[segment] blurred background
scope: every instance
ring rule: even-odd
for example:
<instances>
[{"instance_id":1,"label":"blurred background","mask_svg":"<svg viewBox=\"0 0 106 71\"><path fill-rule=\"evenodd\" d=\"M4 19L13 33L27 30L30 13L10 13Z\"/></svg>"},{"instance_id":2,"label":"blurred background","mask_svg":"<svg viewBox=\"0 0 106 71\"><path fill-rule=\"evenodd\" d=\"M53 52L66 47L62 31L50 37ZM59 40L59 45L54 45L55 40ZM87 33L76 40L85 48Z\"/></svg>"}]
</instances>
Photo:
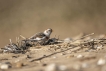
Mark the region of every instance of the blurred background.
<instances>
[{"instance_id":1,"label":"blurred background","mask_svg":"<svg viewBox=\"0 0 106 71\"><path fill-rule=\"evenodd\" d=\"M0 47L2 47L8 43L9 43L9 39L11 38L14 43L16 38L16 37L20 35L20 34L28 38L37 32L39 32L43 31L48 28L52 28L54 31L51 37L54 37L55 35L60 37L60 39L63 39L68 37L72 37L84 32L85 33L90 33L94 32L96 34L100 34L105 33L106 25L106 0L0 0Z\"/></svg>"}]
</instances>

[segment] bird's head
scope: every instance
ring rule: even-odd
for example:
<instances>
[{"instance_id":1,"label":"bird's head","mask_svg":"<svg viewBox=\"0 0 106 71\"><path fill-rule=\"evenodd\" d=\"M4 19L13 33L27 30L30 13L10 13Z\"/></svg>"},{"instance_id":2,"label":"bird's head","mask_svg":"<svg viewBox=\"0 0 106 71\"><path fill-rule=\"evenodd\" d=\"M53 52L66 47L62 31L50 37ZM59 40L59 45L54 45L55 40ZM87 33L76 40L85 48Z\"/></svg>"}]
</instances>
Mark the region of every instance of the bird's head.
<instances>
[{"instance_id":1,"label":"bird's head","mask_svg":"<svg viewBox=\"0 0 106 71\"><path fill-rule=\"evenodd\" d=\"M50 36L50 34L54 31L50 28L46 30L45 29L44 33L46 36Z\"/></svg>"}]
</instances>

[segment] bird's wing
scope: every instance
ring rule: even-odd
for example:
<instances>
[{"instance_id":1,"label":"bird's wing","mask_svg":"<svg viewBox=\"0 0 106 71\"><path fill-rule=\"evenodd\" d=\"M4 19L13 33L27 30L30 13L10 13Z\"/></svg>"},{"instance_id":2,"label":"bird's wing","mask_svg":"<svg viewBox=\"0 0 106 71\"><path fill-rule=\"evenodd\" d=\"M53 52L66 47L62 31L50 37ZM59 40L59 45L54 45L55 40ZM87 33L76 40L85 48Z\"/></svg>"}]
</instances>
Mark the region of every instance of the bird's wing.
<instances>
[{"instance_id":1,"label":"bird's wing","mask_svg":"<svg viewBox=\"0 0 106 71\"><path fill-rule=\"evenodd\" d=\"M47 36L43 33L39 33L35 35L37 36L35 37L37 37L41 38Z\"/></svg>"},{"instance_id":2,"label":"bird's wing","mask_svg":"<svg viewBox=\"0 0 106 71\"><path fill-rule=\"evenodd\" d=\"M41 32L42 33L38 33L34 35L31 37L29 38L31 39L35 39L37 37L41 38L45 36L47 36Z\"/></svg>"}]
</instances>

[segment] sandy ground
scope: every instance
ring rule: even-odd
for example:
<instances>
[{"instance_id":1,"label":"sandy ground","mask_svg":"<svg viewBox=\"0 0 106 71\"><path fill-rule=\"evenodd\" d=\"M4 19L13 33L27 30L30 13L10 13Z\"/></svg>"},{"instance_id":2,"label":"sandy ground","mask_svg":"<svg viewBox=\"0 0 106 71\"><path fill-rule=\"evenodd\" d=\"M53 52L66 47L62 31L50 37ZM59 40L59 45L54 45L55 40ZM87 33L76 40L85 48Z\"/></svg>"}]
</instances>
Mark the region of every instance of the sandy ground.
<instances>
[{"instance_id":1,"label":"sandy ground","mask_svg":"<svg viewBox=\"0 0 106 71\"><path fill-rule=\"evenodd\" d=\"M100 34L105 33L106 23L106 1L104 0L102 1L98 0L94 0L90 1L86 0L78 1L80 0L55 0L51 1L47 0L48 1L34 0L16 0L18 1L10 0L0 0L0 37L0 48L4 47L5 45L9 43L9 40L7 39L12 39L13 42L15 42L15 38L19 36L20 34L28 38L29 37L36 33L44 31L45 29L52 28L54 32L53 33L51 36L52 37L59 36L61 40L67 37L72 37L84 32L85 33L92 33L92 32L96 34ZM68 31L70 32L67 32Z\"/></svg>"},{"instance_id":2,"label":"sandy ground","mask_svg":"<svg viewBox=\"0 0 106 71\"><path fill-rule=\"evenodd\" d=\"M78 46L72 46L71 44L71 46L66 43L62 43L58 44L50 45L40 46L30 47L27 52L23 54L19 53L20 54L8 53L0 53L0 62L2 66L2 63L6 62L10 62L11 66L11 68L5 70L10 71L72 71L70 70L75 71L104 71L106 70L105 65L106 67L106 50L105 45L101 48L98 50L94 50L86 51L90 48L89 47L85 48L82 48ZM0 71L6 71L1 69ZM53 70L49 70L51 69L53 68Z\"/></svg>"}]
</instances>

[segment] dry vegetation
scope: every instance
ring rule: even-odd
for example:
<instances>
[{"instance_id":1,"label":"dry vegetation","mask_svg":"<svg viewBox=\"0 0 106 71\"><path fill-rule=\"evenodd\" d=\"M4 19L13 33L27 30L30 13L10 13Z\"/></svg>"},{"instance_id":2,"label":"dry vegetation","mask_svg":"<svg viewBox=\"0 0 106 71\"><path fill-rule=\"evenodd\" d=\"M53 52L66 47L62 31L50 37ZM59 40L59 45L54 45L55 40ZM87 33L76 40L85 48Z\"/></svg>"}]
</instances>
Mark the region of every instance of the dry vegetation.
<instances>
[{"instance_id":1,"label":"dry vegetation","mask_svg":"<svg viewBox=\"0 0 106 71\"><path fill-rule=\"evenodd\" d=\"M69 70L78 71L90 71L88 70L97 71L105 71L106 61L106 53L105 49L106 45L106 35L92 36L95 34L93 33L86 35L85 34L81 34L74 38L67 38L63 40L57 40L52 42L52 44L40 45L32 45L32 43L26 42L24 44L29 44L23 47L18 46L18 44L16 43L11 43L10 41L11 48L10 46L6 46L5 48L1 48L0 53L0 62L1 60L0 66L1 70L16 71L24 71L22 70L31 71L71 71ZM17 47L13 45L16 44L17 46ZM24 50L19 50L19 49L23 49ZM23 44L22 42L21 45L23 45ZM31 46L28 45L30 44ZM13 51L11 50L14 49ZM20 41L22 41L21 39ZM6 48L8 47L8 49ZM27 42L27 39L26 40Z\"/></svg>"}]
</instances>

